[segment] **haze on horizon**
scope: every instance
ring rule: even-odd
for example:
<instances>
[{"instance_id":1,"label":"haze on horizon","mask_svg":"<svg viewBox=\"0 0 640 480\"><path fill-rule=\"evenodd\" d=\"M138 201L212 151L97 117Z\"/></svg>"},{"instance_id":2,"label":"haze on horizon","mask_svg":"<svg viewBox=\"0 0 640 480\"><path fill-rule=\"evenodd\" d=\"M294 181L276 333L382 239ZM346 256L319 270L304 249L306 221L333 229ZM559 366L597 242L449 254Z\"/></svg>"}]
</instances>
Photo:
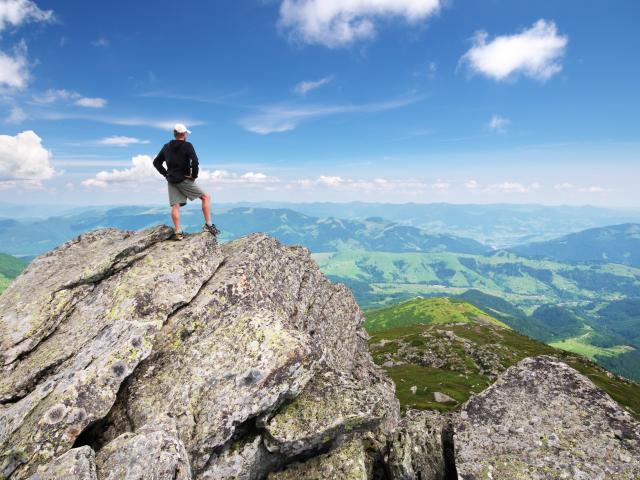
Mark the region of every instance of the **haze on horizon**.
<instances>
[{"instance_id":1,"label":"haze on horizon","mask_svg":"<svg viewBox=\"0 0 640 480\"><path fill-rule=\"evenodd\" d=\"M640 63L637 58L639 3L629 0L618 2L542 1L402 0L357 0L346 5L338 0L256 0L244 2L213 2L197 0L179 8L165 0L153 2L55 2L51 0L0 0L0 202L7 204L165 204L166 188L150 161L170 136L173 123L182 121L194 132L190 137L201 160L201 181L217 202L264 201L312 202L521 203L634 207L640 205L640 118Z\"/></svg>"}]
</instances>

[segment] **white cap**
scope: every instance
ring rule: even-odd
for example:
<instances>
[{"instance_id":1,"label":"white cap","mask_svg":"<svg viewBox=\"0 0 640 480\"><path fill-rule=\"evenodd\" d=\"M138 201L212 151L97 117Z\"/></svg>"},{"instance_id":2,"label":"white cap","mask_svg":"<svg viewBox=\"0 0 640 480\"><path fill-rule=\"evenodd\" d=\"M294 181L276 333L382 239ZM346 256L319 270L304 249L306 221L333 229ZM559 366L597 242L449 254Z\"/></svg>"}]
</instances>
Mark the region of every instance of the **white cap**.
<instances>
[{"instance_id":1,"label":"white cap","mask_svg":"<svg viewBox=\"0 0 640 480\"><path fill-rule=\"evenodd\" d=\"M185 125L180 123L179 123L174 126L174 131L181 134L184 133L192 134L191 133L191 131L187 129Z\"/></svg>"}]
</instances>

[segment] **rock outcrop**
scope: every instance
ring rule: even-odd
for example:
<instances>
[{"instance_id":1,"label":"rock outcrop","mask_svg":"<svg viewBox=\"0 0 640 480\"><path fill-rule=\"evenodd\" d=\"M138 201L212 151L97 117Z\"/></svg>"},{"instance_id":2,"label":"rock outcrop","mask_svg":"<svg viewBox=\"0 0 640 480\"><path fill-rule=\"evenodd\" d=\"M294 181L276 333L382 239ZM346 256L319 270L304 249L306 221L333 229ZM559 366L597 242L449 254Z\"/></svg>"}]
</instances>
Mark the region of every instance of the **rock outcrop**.
<instances>
[{"instance_id":1,"label":"rock outcrop","mask_svg":"<svg viewBox=\"0 0 640 480\"><path fill-rule=\"evenodd\" d=\"M392 382L370 360L361 312L346 287L328 282L304 248L283 246L265 235L255 234L219 247L209 234L190 235L181 243L168 241L172 231L165 226L139 232L105 229L85 234L34 261L0 298L0 478L174 479L263 478L270 475L289 475L286 468L314 462L324 464L324 455L337 456L348 445L361 445L366 434L379 440L361 448L369 466L384 454L385 440L400 419Z\"/></svg>"},{"instance_id":2,"label":"rock outcrop","mask_svg":"<svg viewBox=\"0 0 640 480\"><path fill-rule=\"evenodd\" d=\"M525 359L509 369L490 387L464 404L455 428L456 462L458 473L463 480L499 478L597 480L632 480L640 477L640 423L587 378L574 369L550 356L541 356Z\"/></svg>"}]
</instances>

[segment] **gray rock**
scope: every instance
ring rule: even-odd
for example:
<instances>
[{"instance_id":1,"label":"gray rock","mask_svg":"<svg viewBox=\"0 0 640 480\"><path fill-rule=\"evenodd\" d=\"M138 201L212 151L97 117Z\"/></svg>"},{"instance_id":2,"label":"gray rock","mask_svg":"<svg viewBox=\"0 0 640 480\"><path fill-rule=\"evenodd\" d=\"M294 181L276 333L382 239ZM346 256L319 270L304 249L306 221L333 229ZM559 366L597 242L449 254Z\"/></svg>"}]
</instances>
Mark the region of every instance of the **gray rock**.
<instances>
[{"instance_id":1,"label":"gray rock","mask_svg":"<svg viewBox=\"0 0 640 480\"><path fill-rule=\"evenodd\" d=\"M496 383L464 404L455 431L456 466L462 479L509 478L549 479L553 478L626 479L633 480L640 476L640 423L582 374L553 357L542 356L523 360L500 376Z\"/></svg>"},{"instance_id":2,"label":"gray rock","mask_svg":"<svg viewBox=\"0 0 640 480\"><path fill-rule=\"evenodd\" d=\"M315 450L321 449L342 434L350 435L357 432L374 430L380 427L388 434L395 429L399 419L399 404L393 392L393 384L371 363L368 370L360 370L360 378L328 369L317 373L301 395L283 408L267 423L265 443L270 451L280 453L286 457L292 457Z\"/></svg>"},{"instance_id":3,"label":"gray rock","mask_svg":"<svg viewBox=\"0 0 640 480\"><path fill-rule=\"evenodd\" d=\"M362 440L356 437L344 443L329 453L321 455L303 463L296 463L291 465L284 471L272 473L267 477L270 480L365 480L369 478L368 458Z\"/></svg>"},{"instance_id":4,"label":"gray rock","mask_svg":"<svg viewBox=\"0 0 640 480\"><path fill-rule=\"evenodd\" d=\"M125 433L113 440L98 452L96 459L97 472L99 480L159 480L163 479L180 480L192 480L191 470L187 453L182 443L178 438L176 428L172 421L164 420L161 424L142 427L135 433Z\"/></svg>"},{"instance_id":5,"label":"gray rock","mask_svg":"<svg viewBox=\"0 0 640 480\"><path fill-rule=\"evenodd\" d=\"M436 412L408 410L402 420L399 427L393 435L389 447L387 466L389 475L391 480L438 480L452 477L446 477L447 467L445 463L445 454L442 439L442 435L449 422L448 416Z\"/></svg>"},{"instance_id":6,"label":"gray rock","mask_svg":"<svg viewBox=\"0 0 640 480\"><path fill-rule=\"evenodd\" d=\"M91 445L97 451L98 479L117 477L132 468L131 478L164 478L170 471L182 478L214 478L220 472L240 471L241 478L262 478L267 472L258 468L266 451L256 431L276 415L283 404L294 401L318 372L332 371L348 385L363 389L352 415L345 410L343 428L333 429L324 421L315 424L305 451L312 449L319 433L339 437L352 419L357 418L357 429L390 431L399 419L393 384L373 365L362 326L363 315L347 288L329 283L303 247L285 247L265 235L255 234L218 247L209 234L188 235L183 242L167 242L171 229L159 227L134 233L109 229L88 233L35 260L0 298L0 343L2 350L0 374L0 476L16 479L26 478L75 446ZM281 427L279 435L298 443L301 438ZM278 453L268 459L281 466L286 455ZM150 458L163 459L144 471ZM376 396L371 405L361 403Z\"/></svg>"},{"instance_id":7,"label":"gray rock","mask_svg":"<svg viewBox=\"0 0 640 480\"><path fill-rule=\"evenodd\" d=\"M263 439L261 435L257 435L242 440L229 446L226 450L219 454L214 455L210 458L207 466L198 477L203 480L220 480L224 479L245 480L257 480L265 478L269 471L278 465L278 459L267 451L263 444Z\"/></svg>"},{"instance_id":8,"label":"gray rock","mask_svg":"<svg viewBox=\"0 0 640 480\"><path fill-rule=\"evenodd\" d=\"M434 400L439 403L446 403L451 402L455 403L457 401L456 400L449 396L443 393L439 392L433 392Z\"/></svg>"},{"instance_id":9,"label":"gray rock","mask_svg":"<svg viewBox=\"0 0 640 480\"><path fill-rule=\"evenodd\" d=\"M97 480L94 450L87 446L73 449L58 457L45 466L40 466L36 474L33 475L30 480Z\"/></svg>"}]
</instances>

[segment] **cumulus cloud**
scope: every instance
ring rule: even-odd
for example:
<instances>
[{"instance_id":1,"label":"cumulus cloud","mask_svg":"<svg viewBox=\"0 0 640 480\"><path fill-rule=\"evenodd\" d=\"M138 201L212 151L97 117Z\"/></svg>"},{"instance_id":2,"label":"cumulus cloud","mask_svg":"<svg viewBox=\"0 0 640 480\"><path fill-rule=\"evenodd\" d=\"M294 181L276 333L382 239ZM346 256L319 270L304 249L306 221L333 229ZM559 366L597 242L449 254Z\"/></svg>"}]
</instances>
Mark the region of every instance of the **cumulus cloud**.
<instances>
[{"instance_id":1,"label":"cumulus cloud","mask_svg":"<svg viewBox=\"0 0 640 480\"><path fill-rule=\"evenodd\" d=\"M0 32L10 25L16 27L27 22L50 22L54 20L54 15L52 10L42 10L33 2L29 0L0 0Z\"/></svg>"},{"instance_id":2,"label":"cumulus cloud","mask_svg":"<svg viewBox=\"0 0 640 480\"><path fill-rule=\"evenodd\" d=\"M97 143L101 145L109 146L126 147L131 145L142 144L148 144L151 142L148 140L142 140L134 137L122 136L112 136L100 139Z\"/></svg>"},{"instance_id":3,"label":"cumulus cloud","mask_svg":"<svg viewBox=\"0 0 640 480\"><path fill-rule=\"evenodd\" d=\"M574 188L574 185L570 183L566 182L562 183L554 185L554 189L557 190L570 190Z\"/></svg>"},{"instance_id":4,"label":"cumulus cloud","mask_svg":"<svg viewBox=\"0 0 640 480\"><path fill-rule=\"evenodd\" d=\"M15 186L21 183L37 187L43 180L51 179L56 173L50 162L52 156L50 152L43 147L41 138L34 132L29 130L20 133L14 136L0 135L0 183L5 183L5 186Z\"/></svg>"},{"instance_id":5,"label":"cumulus cloud","mask_svg":"<svg viewBox=\"0 0 640 480\"><path fill-rule=\"evenodd\" d=\"M423 20L436 13L440 9L441 0L285 0L281 3L279 26L290 32L293 37L309 44L319 44L332 48L346 46L360 40L365 40L374 37L376 33L376 22L393 17L398 17L413 23Z\"/></svg>"},{"instance_id":6,"label":"cumulus cloud","mask_svg":"<svg viewBox=\"0 0 640 480\"><path fill-rule=\"evenodd\" d=\"M82 184L87 187L95 187L104 188L113 185L131 183L135 184L145 182L162 180L162 178L153 166L153 158L147 155L137 155L132 158L130 167L122 169L113 169L110 171L101 171L93 177L83 181ZM276 177L272 177L260 172L247 172L243 174L221 170L209 171L211 170L201 169L198 178L199 182L221 185L235 185L239 186L271 183L272 185L281 181Z\"/></svg>"},{"instance_id":7,"label":"cumulus cloud","mask_svg":"<svg viewBox=\"0 0 640 480\"><path fill-rule=\"evenodd\" d=\"M425 182L413 179L400 179L400 180L380 178L368 179L359 179L345 178L338 176L323 175L313 179L306 178L293 180L286 183L284 187L288 189L303 188L303 189L322 188L326 188L344 191L360 191L364 192L385 191L401 191L405 193L423 193L429 189L429 185Z\"/></svg>"},{"instance_id":8,"label":"cumulus cloud","mask_svg":"<svg viewBox=\"0 0 640 480\"><path fill-rule=\"evenodd\" d=\"M14 48L13 55L0 51L0 89L23 90L27 85L31 78L27 56L27 49L26 44L23 40Z\"/></svg>"},{"instance_id":9,"label":"cumulus cloud","mask_svg":"<svg viewBox=\"0 0 640 480\"><path fill-rule=\"evenodd\" d=\"M329 106L307 105L300 106L292 105L272 105L262 107L259 112L243 118L240 122L241 126L250 132L265 135L273 133L280 133L295 130L303 121L315 118L340 114L355 113L365 113L380 112L404 107L419 101L420 97L413 96L395 100L357 105L346 104Z\"/></svg>"},{"instance_id":10,"label":"cumulus cloud","mask_svg":"<svg viewBox=\"0 0 640 480\"><path fill-rule=\"evenodd\" d=\"M511 123L510 119L503 117L499 115L493 115L489 122L488 121L487 127L492 131L498 133L503 133L506 131L506 127Z\"/></svg>"},{"instance_id":11,"label":"cumulus cloud","mask_svg":"<svg viewBox=\"0 0 640 480\"><path fill-rule=\"evenodd\" d=\"M147 155L137 155L132 158L132 167L124 169L114 169L110 171L101 171L92 178L84 180L81 184L91 187L106 187L111 184L115 184L133 182L141 182L161 178L156 170L153 166L153 159Z\"/></svg>"},{"instance_id":12,"label":"cumulus cloud","mask_svg":"<svg viewBox=\"0 0 640 480\"><path fill-rule=\"evenodd\" d=\"M334 77L326 77L315 81L303 81L297 84L294 88L294 92L301 96L305 96L309 92L313 90L317 89L331 82Z\"/></svg>"},{"instance_id":13,"label":"cumulus cloud","mask_svg":"<svg viewBox=\"0 0 640 480\"><path fill-rule=\"evenodd\" d=\"M527 185L517 182L512 182L509 181L505 182L491 185L486 188L485 191L490 192L517 193L528 193L540 189L541 187L540 183L535 182L529 185Z\"/></svg>"},{"instance_id":14,"label":"cumulus cloud","mask_svg":"<svg viewBox=\"0 0 640 480\"><path fill-rule=\"evenodd\" d=\"M561 59L564 55L569 38L565 35L559 35L555 23L540 19L530 28L513 35L498 36L489 41L489 34L484 31L476 32L472 48L462 57L461 62L468 64L472 71L485 75L496 80L504 80L519 74L544 82L562 70Z\"/></svg>"}]
</instances>

